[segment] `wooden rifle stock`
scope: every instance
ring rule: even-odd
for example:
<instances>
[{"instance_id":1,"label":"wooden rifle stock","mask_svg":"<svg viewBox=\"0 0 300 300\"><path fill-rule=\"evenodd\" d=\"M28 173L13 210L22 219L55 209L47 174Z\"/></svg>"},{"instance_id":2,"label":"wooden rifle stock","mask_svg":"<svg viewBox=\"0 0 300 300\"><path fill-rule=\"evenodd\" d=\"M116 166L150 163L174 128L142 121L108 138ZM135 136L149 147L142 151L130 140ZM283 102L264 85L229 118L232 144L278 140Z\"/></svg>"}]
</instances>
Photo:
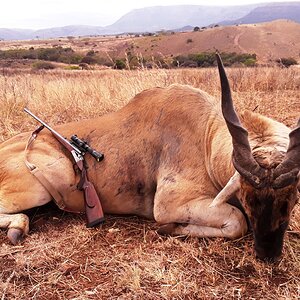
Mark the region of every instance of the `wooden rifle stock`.
<instances>
[{"instance_id":1,"label":"wooden rifle stock","mask_svg":"<svg viewBox=\"0 0 300 300\"><path fill-rule=\"evenodd\" d=\"M87 227L93 227L98 225L104 223L104 215L100 200L94 186L88 179L86 169L84 166L81 171L82 172L81 176L81 180L78 187L79 189L84 191L85 206L87 221Z\"/></svg>"}]
</instances>

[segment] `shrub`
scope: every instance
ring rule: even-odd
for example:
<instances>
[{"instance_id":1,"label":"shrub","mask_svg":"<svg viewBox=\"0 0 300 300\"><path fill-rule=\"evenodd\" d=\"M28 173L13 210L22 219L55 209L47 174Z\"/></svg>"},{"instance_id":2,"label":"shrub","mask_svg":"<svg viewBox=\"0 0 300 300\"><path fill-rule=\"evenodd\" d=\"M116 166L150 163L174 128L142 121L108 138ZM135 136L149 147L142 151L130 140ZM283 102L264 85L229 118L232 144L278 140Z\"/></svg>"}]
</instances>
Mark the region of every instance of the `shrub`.
<instances>
[{"instance_id":1,"label":"shrub","mask_svg":"<svg viewBox=\"0 0 300 300\"><path fill-rule=\"evenodd\" d=\"M92 64L96 64L97 62L96 58L92 57L94 56L87 56L89 55L86 56L81 59L81 63Z\"/></svg>"},{"instance_id":2,"label":"shrub","mask_svg":"<svg viewBox=\"0 0 300 300\"><path fill-rule=\"evenodd\" d=\"M87 52L86 56L94 56L95 55L95 51L93 50L91 50Z\"/></svg>"},{"instance_id":3,"label":"shrub","mask_svg":"<svg viewBox=\"0 0 300 300\"><path fill-rule=\"evenodd\" d=\"M29 54L31 50L21 49L12 49L8 50L0 50L0 59L20 59L24 58Z\"/></svg>"},{"instance_id":4,"label":"shrub","mask_svg":"<svg viewBox=\"0 0 300 300\"><path fill-rule=\"evenodd\" d=\"M32 47L29 49L20 49L6 50L0 51L0 59L36 59L48 61L54 61L66 63L70 64L75 63L79 63L83 57L81 54L77 53L71 48L54 47L52 48L41 48L35 49Z\"/></svg>"},{"instance_id":5,"label":"shrub","mask_svg":"<svg viewBox=\"0 0 300 300\"><path fill-rule=\"evenodd\" d=\"M68 56L68 55L65 56L65 60L62 60L60 61L66 63L71 64L78 64L82 61L83 57L83 56L77 53L75 53L73 54Z\"/></svg>"},{"instance_id":6,"label":"shrub","mask_svg":"<svg viewBox=\"0 0 300 300\"><path fill-rule=\"evenodd\" d=\"M202 53L188 55L187 59L188 61L190 60L196 62L196 63L198 67L202 67L213 66L214 64L215 58L215 54L213 53L204 53L206 52Z\"/></svg>"},{"instance_id":7,"label":"shrub","mask_svg":"<svg viewBox=\"0 0 300 300\"><path fill-rule=\"evenodd\" d=\"M256 62L256 59L252 58L248 58L244 61L244 65L248 66L249 67L255 66Z\"/></svg>"},{"instance_id":8,"label":"shrub","mask_svg":"<svg viewBox=\"0 0 300 300\"><path fill-rule=\"evenodd\" d=\"M24 52L24 54L22 56L23 59L37 59L37 55L36 51L33 50L35 49L29 49L28 51Z\"/></svg>"},{"instance_id":9,"label":"shrub","mask_svg":"<svg viewBox=\"0 0 300 300\"><path fill-rule=\"evenodd\" d=\"M69 65L71 66L67 66L63 69L68 70L81 70L80 66L74 65Z\"/></svg>"},{"instance_id":10,"label":"shrub","mask_svg":"<svg viewBox=\"0 0 300 300\"><path fill-rule=\"evenodd\" d=\"M248 53L238 54L234 52L233 52L231 53L221 53L221 56L223 60L225 66L238 65L243 65L241 64L247 65L247 63L250 64L254 65L256 62L256 54L246 54Z\"/></svg>"},{"instance_id":11,"label":"shrub","mask_svg":"<svg viewBox=\"0 0 300 300\"><path fill-rule=\"evenodd\" d=\"M281 59L277 59L276 62L285 67L290 67L292 65L297 65L297 61L293 58L279 58Z\"/></svg>"},{"instance_id":12,"label":"shrub","mask_svg":"<svg viewBox=\"0 0 300 300\"><path fill-rule=\"evenodd\" d=\"M126 65L124 61L120 59L117 59L115 63L115 68L118 69L125 69L126 67Z\"/></svg>"},{"instance_id":13,"label":"shrub","mask_svg":"<svg viewBox=\"0 0 300 300\"><path fill-rule=\"evenodd\" d=\"M61 48L59 47L55 48L43 48L37 49L37 58L41 60L58 61L58 59L60 55Z\"/></svg>"},{"instance_id":14,"label":"shrub","mask_svg":"<svg viewBox=\"0 0 300 300\"><path fill-rule=\"evenodd\" d=\"M181 65L181 67L193 68L197 68L198 67L197 63L191 60L186 60L188 61L184 61Z\"/></svg>"},{"instance_id":15,"label":"shrub","mask_svg":"<svg viewBox=\"0 0 300 300\"><path fill-rule=\"evenodd\" d=\"M193 31L196 32L200 30L200 27L196 26L197 27L194 27Z\"/></svg>"},{"instance_id":16,"label":"shrub","mask_svg":"<svg viewBox=\"0 0 300 300\"><path fill-rule=\"evenodd\" d=\"M94 57L97 59L97 64L102 65L109 67L114 67L114 64L112 60L111 60L107 57L99 56Z\"/></svg>"},{"instance_id":17,"label":"shrub","mask_svg":"<svg viewBox=\"0 0 300 300\"><path fill-rule=\"evenodd\" d=\"M33 65L33 69L39 70L43 70L41 69L46 70L55 69L55 67L51 62L47 62L37 61L39 62L35 62Z\"/></svg>"},{"instance_id":18,"label":"shrub","mask_svg":"<svg viewBox=\"0 0 300 300\"><path fill-rule=\"evenodd\" d=\"M81 63L78 65L79 67L80 68L83 70L89 70L89 65L85 63Z\"/></svg>"},{"instance_id":19,"label":"shrub","mask_svg":"<svg viewBox=\"0 0 300 300\"><path fill-rule=\"evenodd\" d=\"M186 42L187 43L192 43L194 41L190 38L188 38Z\"/></svg>"},{"instance_id":20,"label":"shrub","mask_svg":"<svg viewBox=\"0 0 300 300\"><path fill-rule=\"evenodd\" d=\"M173 58L173 66L186 67L195 67L195 63L197 67L208 67L216 65L215 56L215 52L202 52L204 53L191 54L187 56L183 56L183 55ZM256 62L256 54L248 54L226 53L221 53L222 60L225 66L229 66L243 64L247 66L254 66Z\"/></svg>"}]
</instances>

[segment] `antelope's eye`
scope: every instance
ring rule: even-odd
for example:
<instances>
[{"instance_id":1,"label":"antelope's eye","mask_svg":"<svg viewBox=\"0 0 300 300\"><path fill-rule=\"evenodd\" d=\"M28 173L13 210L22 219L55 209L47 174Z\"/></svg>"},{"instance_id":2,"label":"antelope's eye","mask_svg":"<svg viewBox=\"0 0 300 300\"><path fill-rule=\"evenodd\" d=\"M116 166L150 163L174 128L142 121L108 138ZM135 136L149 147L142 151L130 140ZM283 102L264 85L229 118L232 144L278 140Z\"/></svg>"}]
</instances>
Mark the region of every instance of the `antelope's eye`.
<instances>
[{"instance_id":1,"label":"antelope's eye","mask_svg":"<svg viewBox=\"0 0 300 300\"><path fill-rule=\"evenodd\" d=\"M288 204L289 203L286 202L282 203L282 204L280 208L280 212L282 216L286 216L288 213Z\"/></svg>"}]
</instances>

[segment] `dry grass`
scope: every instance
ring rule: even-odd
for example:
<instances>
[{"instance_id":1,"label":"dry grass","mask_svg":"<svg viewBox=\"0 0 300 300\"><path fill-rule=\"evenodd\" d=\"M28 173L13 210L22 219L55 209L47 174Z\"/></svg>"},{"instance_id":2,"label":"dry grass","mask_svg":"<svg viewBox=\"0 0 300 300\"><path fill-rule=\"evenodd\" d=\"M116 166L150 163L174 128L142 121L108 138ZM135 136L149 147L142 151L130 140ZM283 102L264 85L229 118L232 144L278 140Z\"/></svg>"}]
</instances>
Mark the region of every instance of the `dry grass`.
<instances>
[{"instance_id":1,"label":"dry grass","mask_svg":"<svg viewBox=\"0 0 300 300\"><path fill-rule=\"evenodd\" d=\"M219 97L219 79L216 69L202 69L194 70L185 69L181 70L161 70L115 71L111 70L101 71L65 71L61 70L36 73L27 71L19 71L3 70L0 76L0 140L11 136L26 129L32 128L33 121L29 119L22 111L23 106L28 106L34 111L40 111L39 115L51 124L55 124L97 116L116 110L124 105L136 94L145 89L157 86L167 86L173 83L189 84L202 89L211 94ZM244 69L233 69L228 71L237 105L241 109L253 109L258 105L257 111L283 122L290 126L294 125L299 114L300 106L298 93L300 86L300 68L289 69L271 68Z\"/></svg>"},{"instance_id":2,"label":"dry grass","mask_svg":"<svg viewBox=\"0 0 300 300\"><path fill-rule=\"evenodd\" d=\"M222 239L170 238L160 237L155 231L157 227L154 223L134 217L123 217L109 216L105 225L97 229L87 229L81 216L66 214L50 206L31 211L31 233L21 246L9 246L4 231L0 232L0 299L231 299L296 299L300 297L300 210L299 205L295 209L294 216L286 240L283 259L274 265L266 264L255 260L252 249L253 243L251 235L236 241L229 241ZM0 141L28 129L33 129L36 124L21 111L25 105L35 111L51 125L101 115L115 110L121 107L140 91L156 86L166 86L175 82L193 85L219 97L219 80L215 69L195 70L110 71L54 71L42 73L10 72L4 71L0 77ZM300 111L299 91L300 83L300 70L295 69L258 68L260 69L236 69L228 70L233 89L233 94L239 110L247 108L253 109L281 121L290 126L294 125Z\"/></svg>"}]
</instances>

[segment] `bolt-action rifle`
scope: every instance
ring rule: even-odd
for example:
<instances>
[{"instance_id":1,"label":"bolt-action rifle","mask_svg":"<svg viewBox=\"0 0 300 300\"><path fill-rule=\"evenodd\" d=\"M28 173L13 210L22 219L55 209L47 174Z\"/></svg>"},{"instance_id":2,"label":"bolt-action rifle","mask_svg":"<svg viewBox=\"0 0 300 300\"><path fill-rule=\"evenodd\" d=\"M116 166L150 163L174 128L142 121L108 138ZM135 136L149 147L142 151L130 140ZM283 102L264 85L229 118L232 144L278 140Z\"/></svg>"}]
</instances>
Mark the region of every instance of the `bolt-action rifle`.
<instances>
[{"instance_id":1,"label":"bolt-action rifle","mask_svg":"<svg viewBox=\"0 0 300 300\"><path fill-rule=\"evenodd\" d=\"M95 226L104 222L104 216L103 211L100 200L98 196L94 186L88 179L87 172L87 168L85 163L84 156L87 152L91 155L99 162L103 160L104 155L91 148L88 144L80 139L74 134L71 138L71 142L66 139L26 108L23 110L30 115L40 123L42 124L38 132L42 130L45 126L52 134L71 154L77 166L81 173L81 178L77 188L84 191L85 206L87 221L87 227L91 227Z\"/></svg>"}]
</instances>

